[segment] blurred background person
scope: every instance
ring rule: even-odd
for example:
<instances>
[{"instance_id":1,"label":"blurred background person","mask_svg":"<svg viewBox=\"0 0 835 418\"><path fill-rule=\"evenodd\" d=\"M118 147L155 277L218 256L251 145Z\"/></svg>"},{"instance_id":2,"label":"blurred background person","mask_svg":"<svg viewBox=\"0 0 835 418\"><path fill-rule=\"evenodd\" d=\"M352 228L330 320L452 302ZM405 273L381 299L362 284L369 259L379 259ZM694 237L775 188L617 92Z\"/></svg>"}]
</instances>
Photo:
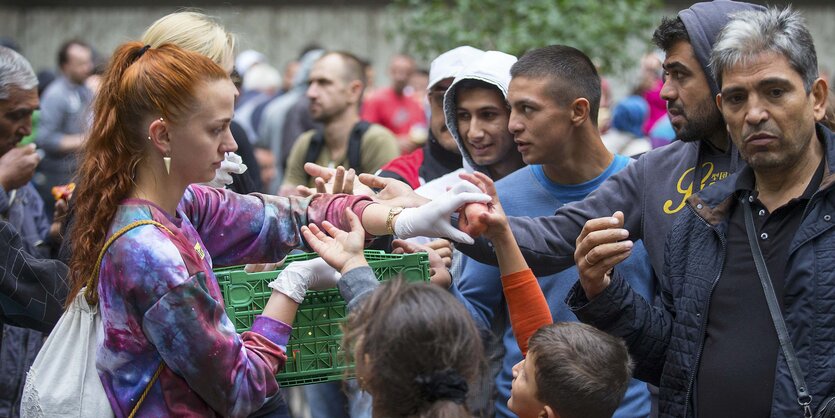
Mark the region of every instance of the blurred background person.
<instances>
[{"instance_id":1,"label":"blurred background person","mask_svg":"<svg viewBox=\"0 0 835 418\"><path fill-rule=\"evenodd\" d=\"M82 148L91 118L90 108L94 93L84 84L94 69L92 48L85 42L78 40L71 40L64 43L58 51L58 65L61 73L44 92L41 102L39 123L36 140L37 146L45 151L43 159L38 167L34 182L46 207L52 208L56 202L51 193L52 187L65 184L71 181L77 167L76 153ZM46 214L51 220L51 212Z\"/></svg>"},{"instance_id":2,"label":"blurred background person","mask_svg":"<svg viewBox=\"0 0 835 418\"><path fill-rule=\"evenodd\" d=\"M422 127L425 132L426 122L426 116L423 107L409 96L406 89L415 70L415 63L412 57L402 54L397 54L390 60L389 68L390 86L376 92L373 96L369 96L362 105L362 119L370 122L379 124L387 128L397 136L401 154L410 152L422 145L419 138L412 139L411 135L413 127ZM420 137L425 141L425 135Z\"/></svg>"}]
</instances>

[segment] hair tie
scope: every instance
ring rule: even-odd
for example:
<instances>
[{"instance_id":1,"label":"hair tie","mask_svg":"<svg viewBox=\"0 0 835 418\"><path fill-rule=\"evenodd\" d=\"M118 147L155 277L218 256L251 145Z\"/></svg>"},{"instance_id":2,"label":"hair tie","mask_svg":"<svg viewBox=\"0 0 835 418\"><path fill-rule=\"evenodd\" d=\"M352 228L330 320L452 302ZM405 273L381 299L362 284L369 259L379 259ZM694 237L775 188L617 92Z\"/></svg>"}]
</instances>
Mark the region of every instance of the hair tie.
<instances>
[{"instance_id":1,"label":"hair tie","mask_svg":"<svg viewBox=\"0 0 835 418\"><path fill-rule=\"evenodd\" d=\"M468 389L467 381L454 369L448 368L447 369L430 373L418 375L414 380L418 387L419 391L418 397L430 403L440 400L450 400L458 404L463 404L466 400Z\"/></svg>"},{"instance_id":2,"label":"hair tie","mask_svg":"<svg viewBox=\"0 0 835 418\"><path fill-rule=\"evenodd\" d=\"M139 59L147 50L151 48L151 45L147 44L141 48L138 52L135 59Z\"/></svg>"}]
</instances>

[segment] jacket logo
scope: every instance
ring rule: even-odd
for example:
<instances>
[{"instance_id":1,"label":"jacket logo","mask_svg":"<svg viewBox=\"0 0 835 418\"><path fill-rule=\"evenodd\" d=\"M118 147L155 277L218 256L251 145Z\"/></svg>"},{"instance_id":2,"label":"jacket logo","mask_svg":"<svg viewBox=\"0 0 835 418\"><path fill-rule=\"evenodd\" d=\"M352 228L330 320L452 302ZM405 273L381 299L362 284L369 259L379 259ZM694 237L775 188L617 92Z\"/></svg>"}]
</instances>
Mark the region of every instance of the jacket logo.
<instances>
[{"instance_id":1,"label":"jacket logo","mask_svg":"<svg viewBox=\"0 0 835 418\"><path fill-rule=\"evenodd\" d=\"M693 193L693 176L694 168L688 168L679 178L676 186L677 192L682 196L677 206L673 208L674 200L668 200L663 204L663 209L666 214L675 214L683 208L687 200ZM720 172L714 173L714 164L711 162L705 162L701 167L705 173L700 182L699 190L729 176L729 172ZM684 189L684 184L688 185Z\"/></svg>"},{"instance_id":2,"label":"jacket logo","mask_svg":"<svg viewBox=\"0 0 835 418\"><path fill-rule=\"evenodd\" d=\"M194 245L194 248L197 254L200 258L202 261L205 257L205 254L203 249L199 242Z\"/></svg>"}]
</instances>

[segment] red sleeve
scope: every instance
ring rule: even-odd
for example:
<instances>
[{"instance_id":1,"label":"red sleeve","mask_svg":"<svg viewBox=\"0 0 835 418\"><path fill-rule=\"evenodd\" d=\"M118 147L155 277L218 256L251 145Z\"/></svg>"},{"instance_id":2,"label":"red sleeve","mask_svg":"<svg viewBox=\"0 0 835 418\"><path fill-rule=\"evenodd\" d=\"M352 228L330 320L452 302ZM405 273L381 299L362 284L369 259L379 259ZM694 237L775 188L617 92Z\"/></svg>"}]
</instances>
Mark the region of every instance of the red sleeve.
<instances>
[{"instance_id":1,"label":"red sleeve","mask_svg":"<svg viewBox=\"0 0 835 418\"><path fill-rule=\"evenodd\" d=\"M419 148L408 154L400 156L390 161L381 167L381 171L389 171L404 179L412 189L416 189L421 186L419 175L419 170L424 158L423 148Z\"/></svg>"},{"instance_id":2,"label":"red sleeve","mask_svg":"<svg viewBox=\"0 0 835 418\"><path fill-rule=\"evenodd\" d=\"M529 268L506 276L502 276L503 290L508 306L512 328L523 356L527 354L529 338L541 327L553 323L552 316L546 300L537 280Z\"/></svg>"}]
</instances>

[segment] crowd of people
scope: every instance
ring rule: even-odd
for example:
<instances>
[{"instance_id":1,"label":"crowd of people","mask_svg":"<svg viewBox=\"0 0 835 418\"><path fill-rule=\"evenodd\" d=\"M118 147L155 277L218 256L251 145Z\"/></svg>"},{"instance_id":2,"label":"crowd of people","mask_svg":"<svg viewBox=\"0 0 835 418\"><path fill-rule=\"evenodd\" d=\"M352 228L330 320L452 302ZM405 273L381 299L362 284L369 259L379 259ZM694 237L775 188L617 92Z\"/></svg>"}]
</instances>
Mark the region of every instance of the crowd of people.
<instances>
[{"instance_id":1,"label":"crowd of people","mask_svg":"<svg viewBox=\"0 0 835 418\"><path fill-rule=\"evenodd\" d=\"M835 101L802 14L791 9L720 0L695 4L661 20L651 39L660 52L644 55L630 95L614 104L608 83L585 52L568 45L544 45L519 56L464 45L438 55L424 71L406 54L389 61L390 87L374 89L372 65L354 54L311 46L279 71L258 51L235 52L236 40L218 20L197 12L178 12L160 18L134 41L123 43L104 60L87 42L69 40L58 51L58 77L37 76L24 56L12 48L0 48L0 416L292 416L285 394L274 377L284 365L296 311L310 290L337 288L349 307L343 343L357 379L303 387L310 415L318 417L709 417L824 416L835 413L835 289L832 172L835 168ZM295 250L317 252L318 258L288 264L269 285L273 294L249 331L238 334L229 319L213 268L246 264L246 271L272 271ZM430 283L379 282L364 256L364 248L429 255ZM85 334L72 322L87 317L99 324Z\"/></svg>"}]
</instances>

